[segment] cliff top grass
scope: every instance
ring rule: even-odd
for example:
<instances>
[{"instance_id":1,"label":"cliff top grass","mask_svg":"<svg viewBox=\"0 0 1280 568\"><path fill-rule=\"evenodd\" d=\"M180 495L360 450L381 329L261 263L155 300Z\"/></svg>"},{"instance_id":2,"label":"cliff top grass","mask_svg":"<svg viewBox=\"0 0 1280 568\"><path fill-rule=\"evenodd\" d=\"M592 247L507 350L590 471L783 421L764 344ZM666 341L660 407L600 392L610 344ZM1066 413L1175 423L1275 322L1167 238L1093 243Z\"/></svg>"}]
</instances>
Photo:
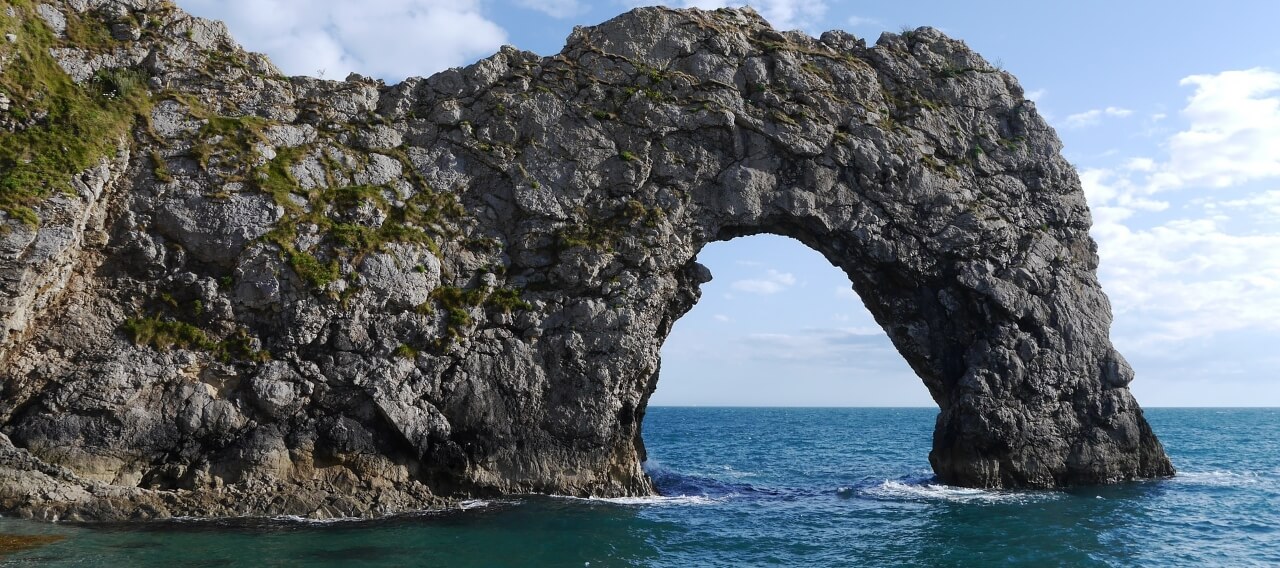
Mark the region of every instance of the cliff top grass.
<instances>
[{"instance_id":1,"label":"cliff top grass","mask_svg":"<svg viewBox=\"0 0 1280 568\"><path fill-rule=\"evenodd\" d=\"M67 13L67 39L58 38L37 14L32 0L9 0L16 17L0 9L0 32L16 34L17 42L0 42L0 58L5 61L0 78L0 91L12 100L8 118L19 126L12 132L0 131L0 211L31 226L39 226L39 217L34 209L45 199L59 191L71 192L71 177L112 154L150 103L143 73L137 70L121 69L102 71L86 84L76 84L60 67L50 53L51 48L72 47L97 51L108 51L122 44L113 39L104 21Z\"/></svg>"}]
</instances>

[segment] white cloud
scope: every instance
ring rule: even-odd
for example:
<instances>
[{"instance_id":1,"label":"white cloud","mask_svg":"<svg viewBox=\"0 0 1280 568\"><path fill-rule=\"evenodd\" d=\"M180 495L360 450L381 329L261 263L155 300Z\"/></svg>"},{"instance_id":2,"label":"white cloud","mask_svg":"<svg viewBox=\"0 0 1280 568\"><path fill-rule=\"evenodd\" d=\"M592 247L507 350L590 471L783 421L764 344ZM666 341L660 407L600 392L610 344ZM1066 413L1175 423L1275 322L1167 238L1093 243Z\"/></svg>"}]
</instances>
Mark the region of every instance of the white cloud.
<instances>
[{"instance_id":1,"label":"white cloud","mask_svg":"<svg viewBox=\"0 0 1280 568\"><path fill-rule=\"evenodd\" d=\"M733 0L679 0L662 4L673 7L711 9L750 6L758 12L776 28L781 30L804 29L812 32L821 31L812 27L822 23L828 7L826 0L753 0L749 1ZM645 0L622 0L622 4L630 6L653 5L656 3Z\"/></svg>"},{"instance_id":2,"label":"white cloud","mask_svg":"<svg viewBox=\"0 0 1280 568\"><path fill-rule=\"evenodd\" d=\"M1226 228L1226 218L1177 219L1148 229L1134 230L1123 225L1124 215L1108 217L1105 211L1094 229L1103 261L1100 270L1105 289L1112 299L1118 313L1132 313L1134 319L1144 321L1142 333L1129 339L1138 347L1213 335L1219 332L1249 328L1280 331L1280 232L1261 234L1238 234Z\"/></svg>"},{"instance_id":3,"label":"white cloud","mask_svg":"<svg viewBox=\"0 0 1280 568\"><path fill-rule=\"evenodd\" d=\"M1120 191L1106 182L1113 174L1112 170L1097 168L1079 170L1079 175L1086 198L1088 203L1095 208L1108 204L1119 195Z\"/></svg>"},{"instance_id":4,"label":"white cloud","mask_svg":"<svg viewBox=\"0 0 1280 568\"><path fill-rule=\"evenodd\" d=\"M844 327L834 330L838 335L846 338L857 337L885 337L887 340L887 336L882 328L871 326L859 326L857 327ZM827 331L822 329L811 330L820 333Z\"/></svg>"},{"instance_id":5,"label":"white cloud","mask_svg":"<svg viewBox=\"0 0 1280 568\"><path fill-rule=\"evenodd\" d=\"M844 367L855 367L875 366L898 367L904 366L904 362L894 349L885 332L877 327L847 327L843 328L811 328L792 333L761 333L749 334L739 339L744 352L732 356L738 358L744 356L753 360Z\"/></svg>"},{"instance_id":6,"label":"white cloud","mask_svg":"<svg viewBox=\"0 0 1280 568\"><path fill-rule=\"evenodd\" d=\"M1181 114L1188 120L1188 127L1170 137L1167 143L1168 157L1162 161L1146 158L1131 158L1120 171L1104 170L1085 170L1080 173L1092 205L1103 205L1111 199L1132 200L1162 192L1186 187L1217 188L1233 187L1256 180L1280 177L1280 73L1257 68L1248 70L1187 77L1179 84L1197 87ZM1104 112L1095 110L1072 117ZM1110 186L1101 185L1105 180Z\"/></svg>"},{"instance_id":7,"label":"white cloud","mask_svg":"<svg viewBox=\"0 0 1280 568\"><path fill-rule=\"evenodd\" d=\"M715 321L726 323L734 321L732 318L726 315L722 314L716 314L712 316Z\"/></svg>"},{"instance_id":8,"label":"white cloud","mask_svg":"<svg viewBox=\"0 0 1280 568\"><path fill-rule=\"evenodd\" d=\"M1132 158L1116 169L1083 169L1079 175L1094 215L1093 235L1099 243L1103 286L1131 333L1116 340L1124 348L1147 349L1236 330L1280 331L1280 190L1250 192L1245 183L1280 177L1280 74L1259 69L1189 77L1181 85L1197 87L1181 114L1189 124L1167 140L1168 155L1160 159ZM1153 218L1143 212L1166 211L1170 203L1152 197L1177 189L1233 188L1236 199L1199 198L1180 210L1176 217ZM1246 230L1239 222L1241 215L1255 220L1253 230Z\"/></svg>"},{"instance_id":9,"label":"white cloud","mask_svg":"<svg viewBox=\"0 0 1280 568\"><path fill-rule=\"evenodd\" d=\"M1024 95L1025 98L1034 102L1039 103L1048 93L1048 89L1036 89L1031 91L1027 91Z\"/></svg>"},{"instance_id":10,"label":"white cloud","mask_svg":"<svg viewBox=\"0 0 1280 568\"><path fill-rule=\"evenodd\" d=\"M1095 168L1080 171L1081 182L1089 204L1095 207L1109 206L1120 207L1130 210L1153 211L1163 211L1169 208L1170 203L1149 198L1146 191L1123 173L1143 170L1139 168L1156 168L1154 164L1145 164L1140 158L1129 161L1122 170L1101 169Z\"/></svg>"},{"instance_id":11,"label":"white cloud","mask_svg":"<svg viewBox=\"0 0 1280 568\"><path fill-rule=\"evenodd\" d=\"M1203 203L1207 211L1214 213L1223 213L1223 210L1232 210L1245 212L1260 221L1274 223L1280 219L1280 190L1272 190L1253 194L1244 198L1220 201L1205 200Z\"/></svg>"},{"instance_id":12,"label":"white cloud","mask_svg":"<svg viewBox=\"0 0 1280 568\"><path fill-rule=\"evenodd\" d=\"M578 0L515 0L515 4L531 9L542 12L554 18L568 18L576 16L586 11L586 7L581 4Z\"/></svg>"},{"instance_id":13,"label":"white cloud","mask_svg":"<svg viewBox=\"0 0 1280 568\"><path fill-rule=\"evenodd\" d=\"M1064 122L1065 127L1070 128L1081 128L1098 124L1105 117L1123 118L1131 115L1133 111L1124 108L1114 107L1107 107L1103 109L1095 109L1075 114L1069 115Z\"/></svg>"},{"instance_id":14,"label":"white cloud","mask_svg":"<svg viewBox=\"0 0 1280 568\"><path fill-rule=\"evenodd\" d=\"M1151 181L1151 192L1193 185L1222 188L1258 179L1280 176L1280 73L1259 68L1240 71L1229 71L1213 75L1198 75L1185 78L1180 84L1197 88L1181 114L1191 123L1189 128L1174 135L1169 141L1170 160Z\"/></svg>"},{"instance_id":15,"label":"white cloud","mask_svg":"<svg viewBox=\"0 0 1280 568\"><path fill-rule=\"evenodd\" d=\"M877 19L857 16L851 16L847 19L847 23L849 26L854 28L859 27L883 27L883 23Z\"/></svg>"},{"instance_id":16,"label":"white cloud","mask_svg":"<svg viewBox=\"0 0 1280 568\"><path fill-rule=\"evenodd\" d=\"M778 293L797 283L794 275L771 269L761 278L738 280L731 284L732 289L743 292L764 295L769 295Z\"/></svg>"},{"instance_id":17,"label":"white cloud","mask_svg":"<svg viewBox=\"0 0 1280 568\"><path fill-rule=\"evenodd\" d=\"M319 75L322 70L327 78L342 78L353 71L394 81L415 75L427 75L449 67L468 64L493 52L506 41L506 31L482 15L480 0L382 0L378 2L353 2L338 0L177 0L182 8L196 15L226 21L237 40L249 49L266 53L287 74Z\"/></svg>"},{"instance_id":18,"label":"white cloud","mask_svg":"<svg viewBox=\"0 0 1280 568\"><path fill-rule=\"evenodd\" d=\"M1156 170L1156 164L1154 159L1139 157L1137 158L1130 158L1123 167L1127 170L1138 172L1151 172Z\"/></svg>"}]
</instances>

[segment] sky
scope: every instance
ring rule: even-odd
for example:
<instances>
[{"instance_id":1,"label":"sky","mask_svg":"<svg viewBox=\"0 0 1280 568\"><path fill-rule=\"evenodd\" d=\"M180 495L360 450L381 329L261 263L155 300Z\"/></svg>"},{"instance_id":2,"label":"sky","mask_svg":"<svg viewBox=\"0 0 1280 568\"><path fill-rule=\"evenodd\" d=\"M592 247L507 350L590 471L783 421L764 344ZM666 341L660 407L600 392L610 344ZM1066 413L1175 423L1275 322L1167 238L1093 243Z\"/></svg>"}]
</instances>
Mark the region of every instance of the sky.
<instances>
[{"instance_id":1,"label":"sky","mask_svg":"<svg viewBox=\"0 0 1280 568\"><path fill-rule=\"evenodd\" d=\"M749 3L776 27L817 33L840 28L873 42L882 33L929 25L961 40L1017 78L1065 144L1064 154L1078 168L1094 218L1092 233L1100 248L1100 278L1116 314L1111 338L1138 373L1130 388L1144 406L1280 406L1280 165L1280 41L1274 40L1280 1L1224 0L1211 4L1181 0L1079 0L1075 2L762 0ZM708 245L698 257L716 277L703 288L703 300L677 324L663 351L662 375L652 405L818 406L932 406L932 400L864 308L845 277L814 251L783 237L759 236ZM192 14L224 20L244 47L268 54L285 73L340 79L352 71L393 82L475 62L507 44L546 55L558 52L574 26L595 24L645 2L610 0L176 0ZM747 4L720 0L683 0L669 6L712 8Z\"/></svg>"}]
</instances>

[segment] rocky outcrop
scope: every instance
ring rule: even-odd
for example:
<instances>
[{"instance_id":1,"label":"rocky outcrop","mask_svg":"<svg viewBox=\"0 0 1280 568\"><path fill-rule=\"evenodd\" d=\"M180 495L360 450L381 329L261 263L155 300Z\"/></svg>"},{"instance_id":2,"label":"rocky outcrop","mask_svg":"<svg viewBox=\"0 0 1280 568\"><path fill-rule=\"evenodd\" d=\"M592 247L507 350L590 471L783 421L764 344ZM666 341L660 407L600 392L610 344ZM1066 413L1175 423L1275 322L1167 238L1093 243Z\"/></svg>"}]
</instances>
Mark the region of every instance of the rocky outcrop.
<instances>
[{"instance_id":1,"label":"rocky outcrop","mask_svg":"<svg viewBox=\"0 0 1280 568\"><path fill-rule=\"evenodd\" d=\"M56 195L46 200L41 207L41 223L36 227L17 222L7 223L6 230L0 231L0 362L4 361L9 350L22 339L22 333L33 330L32 323L53 303L60 298L75 269L82 264L81 254L86 236L101 237L105 210L103 206L105 189L118 181L119 172L127 167L129 155L124 150L113 161L103 160L100 165L71 178L72 192Z\"/></svg>"},{"instance_id":2,"label":"rocky outcrop","mask_svg":"<svg viewBox=\"0 0 1280 568\"><path fill-rule=\"evenodd\" d=\"M647 400L659 378L659 350L674 322L693 306L710 274L695 258L708 242L764 232L795 237L839 267L940 406L931 461L942 482L977 487L1054 487L1169 475L1173 470L1127 387L1134 373L1109 342L1110 309L1096 279L1097 256L1084 195L1058 141L1012 77L933 29L883 35L873 47L846 33L778 33L750 10L641 9L573 34L562 52L549 58L508 48L469 67L390 86L354 75L343 82L282 77L263 57L241 52L221 26L189 17L161 1L75 0L40 7L43 21L102 26L115 43L88 49L66 36L51 53L84 88L131 84L110 72L129 71L146 83L145 112L116 165L104 167L72 215L55 199L37 207L38 229L10 220L0 272L5 284L6 359L0 381L0 509L41 518L112 519L194 515L364 516L443 506L466 497L531 492L602 496L651 493L641 433ZM33 264L25 235L56 230L62 237Z\"/></svg>"}]
</instances>

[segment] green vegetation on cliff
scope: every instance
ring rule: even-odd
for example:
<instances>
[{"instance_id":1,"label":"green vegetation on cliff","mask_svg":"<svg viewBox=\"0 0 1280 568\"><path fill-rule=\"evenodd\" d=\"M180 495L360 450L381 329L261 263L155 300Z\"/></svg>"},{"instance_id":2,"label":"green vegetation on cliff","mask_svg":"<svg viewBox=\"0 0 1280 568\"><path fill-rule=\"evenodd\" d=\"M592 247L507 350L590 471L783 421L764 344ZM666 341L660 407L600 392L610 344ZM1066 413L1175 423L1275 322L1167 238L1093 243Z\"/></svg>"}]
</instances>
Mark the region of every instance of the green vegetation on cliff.
<instances>
[{"instance_id":1,"label":"green vegetation on cliff","mask_svg":"<svg viewBox=\"0 0 1280 568\"><path fill-rule=\"evenodd\" d=\"M256 362L262 362L270 359L270 353L255 348L252 338L242 329L238 330L222 340L215 340L207 333L195 325L174 319L154 315L147 317L130 318L123 324L123 330L139 346L148 346L162 350L174 348L211 352L220 359L225 361L236 360Z\"/></svg>"},{"instance_id":2,"label":"green vegetation on cliff","mask_svg":"<svg viewBox=\"0 0 1280 568\"><path fill-rule=\"evenodd\" d=\"M0 91L12 101L7 116L0 114L9 131L0 131L0 211L35 227L40 221L34 209L47 197L61 191L71 191L71 177L113 154L118 144L149 106L145 75L138 70L122 69L102 71L85 84L76 84L59 66L50 53L51 48L74 46L92 51L108 51L117 45L104 21L96 18L82 18L73 13L67 15L66 40L59 38L37 15L32 0L9 0L16 17L0 9L0 31L16 35L16 42L0 42L0 59L4 62L0 76Z\"/></svg>"}]
</instances>

